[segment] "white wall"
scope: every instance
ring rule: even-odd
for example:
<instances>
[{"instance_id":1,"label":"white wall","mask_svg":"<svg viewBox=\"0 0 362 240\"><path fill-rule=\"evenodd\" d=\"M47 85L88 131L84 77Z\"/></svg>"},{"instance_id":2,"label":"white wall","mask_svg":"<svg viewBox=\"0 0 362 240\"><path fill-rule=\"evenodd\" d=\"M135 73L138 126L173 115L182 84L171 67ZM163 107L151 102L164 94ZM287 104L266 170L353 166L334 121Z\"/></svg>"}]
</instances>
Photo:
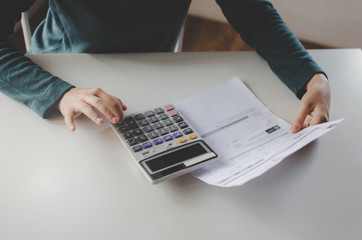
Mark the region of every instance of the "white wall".
<instances>
[{"instance_id":1,"label":"white wall","mask_svg":"<svg viewBox=\"0 0 362 240\"><path fill-rule=\"evenodd\" d=\"M355 48L362 48L362 0L270 0L278 11L287 24L291 29L299 38L313 42L327 45L332 47ZM189 13L198 16L220 21L227 22L220 9L214 0L193 0L191 6Z\"/></svg>"}]
</instances>

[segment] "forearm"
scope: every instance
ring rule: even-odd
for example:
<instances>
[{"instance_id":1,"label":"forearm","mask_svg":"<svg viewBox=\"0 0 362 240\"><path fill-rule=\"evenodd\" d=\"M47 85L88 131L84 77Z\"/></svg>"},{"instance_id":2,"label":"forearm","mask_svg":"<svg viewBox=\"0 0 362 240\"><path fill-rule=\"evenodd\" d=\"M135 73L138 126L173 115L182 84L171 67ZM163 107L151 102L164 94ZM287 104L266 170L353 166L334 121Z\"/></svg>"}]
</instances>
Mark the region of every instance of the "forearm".
<instances>
[{"instance_id":1,"label":"forearm","mask_svg":"<svg viewBox=\"0 0 362 240\"><path fill-rule=\"evenodd\" d=\"M284 23L277 12L272 6L270 2L263 0L217 0L225 15L230 23L241 36L247 44L256 49L259 54L267 61L271 68L280 79L301 99L305 91L304 87L309 80L317 73L323 73L323 71L303 47L295 36Z\"/></svg>"},{"instance_id":2,"label":"forearm","mask_svg":"<svg viewBox=\"0 0 362 240\"><path fill-rule=\"evenodd\" d=\"M46 118L56 110L54 104L62 97L64 93L73 86L52 75L38 66L9 44L10 43L0 43L0 90L5 94L29 107L42 117Z\"/></svg>"},{"instance_id":3,"label":"forearm","mask_svg":"<svg viewBox=\"0 0 362 240\"><path fill-rule=\"evenodd\" d=\"M0 5L0 89L3 93L16 100L23 103L32 109L38 114L43 117L47 117L55 110L54 103L58 101L61 96L72 86L47 72L39 67L28 58L14 48L8 41L8 36L13 33L15 22L19 21L21 16L21 12L28 10L35 0L3 0Z\"/></svg>"}]
</instances>

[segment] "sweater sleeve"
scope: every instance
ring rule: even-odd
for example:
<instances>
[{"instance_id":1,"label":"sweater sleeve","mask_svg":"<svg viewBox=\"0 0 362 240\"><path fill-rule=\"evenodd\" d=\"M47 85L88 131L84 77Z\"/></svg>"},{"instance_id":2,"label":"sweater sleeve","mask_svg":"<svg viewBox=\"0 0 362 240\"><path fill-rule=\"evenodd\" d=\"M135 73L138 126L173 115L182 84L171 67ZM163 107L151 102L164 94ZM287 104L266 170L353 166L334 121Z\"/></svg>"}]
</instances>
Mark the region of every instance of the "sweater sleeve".
<instances>
[{"instance_id":1,"label":"sweater sleeve","mask_svg":"<svg viewBox=\"0 0 362 240\"><path fill-rule=\"evenodd\" d=\"M229 22L247 44L252 47L266 60L273 71L296 95L299 99L305 94L305 86L315 73L321 73L325 74L315 61L311 57L301 44L293 33L288 28L270 2L265 0L216 0L223 12Z\"/></svg>"},{"instance_id":2,"label":"sweater sleeve","mask_svg":"<svg viewBox=\"0 0 362 240\"><path fill-rule=\"evenodd\" d=\"M28 58L18 51L8 42L8 38L13 32L15 23L21 19L21 12L28 10L35 0L1 0L0 3L0 91L12 98L24 104L29 107L42 117L46 118L58 110L53 106L64 94L68 90L73 86L39 67Z\"/></svg>"}]
</instances>

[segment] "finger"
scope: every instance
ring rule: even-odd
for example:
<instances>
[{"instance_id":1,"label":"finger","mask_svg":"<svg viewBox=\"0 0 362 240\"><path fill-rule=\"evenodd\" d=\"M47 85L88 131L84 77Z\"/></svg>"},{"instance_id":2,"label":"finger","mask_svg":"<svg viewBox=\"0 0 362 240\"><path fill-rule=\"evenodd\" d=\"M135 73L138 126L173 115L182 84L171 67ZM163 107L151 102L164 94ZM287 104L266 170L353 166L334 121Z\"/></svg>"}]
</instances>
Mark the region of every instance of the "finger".
<instances>
[{"instance_id":1,"label":"finger","mask_svg":"<svg viewBox=\"0 0 362 240\"><path fill-rule=\"evenodd\" d=\"M329 121L328 120L328 116L327 118L325 114L318 113L320 114L316 114L315 117L314 115L310 122L310 126L315 125Z\"/></svg>"},{"instance_id":2,"label":"finger","mask_svg":"<svg viewBox=\"0 0 362 240\"><path fill-rule=\"evenodd\" d=\"M124 116L124 115L123 111L127 110L127 108L122 102L119 98L114 98L116 99L115 110L117 112L115 112L118 117L117 121L112 123L116 123L123 120Z\"/></svg>"},{"instance_id":3,"label":"finger","mask_svg":"<svg viewBox=\"0 0 362 240\"><path fill-rule=\"evenodd\" d=\"M127 106L122 103L121 102L121 106L123 111L127 110Z\"/></svg>"},{"instance_id":4,"label":"finger","mask_svg":"<svg viewBox=\"0 0 362 240\"><path fill-rule=\"evenodd\" d=\"M114 116L107 115L107 112L105 116L113 123L116 123L122 120L124 116L123 111L125 111L127 108L119 98L110 95L99 88L94 88L96 89L91 89L93 97L94 96L95 96L104 101L104 102L100 104L104 104L108 109L109 110L113 112ZM103 113L102 110L103 108L103 111L107 111L107 109L105 109L101 106L98 106L102 108L102 109L99 109L95 107ZM95 101L94 97L92 101ZM91 103L92 106L93 105L95 103Z\"/></svg>"},{"instance_id":5,"label":"finger","mask_svg":"<svg viewBox=\"0 0 362 240\"><path fill-rule=\"evenodd\" d=\"M117 99L119 102L123 111L127 110L127 106L123 103L121 99L117 98Z\"/></svg>"},{"instance_id":6,"label":"finger","mask_svg":"<svg viewBox=\"0 0 362 240\"><path fill-rule=\"evenodd\" d=\"M123 111L126 111L127 110L127 106L120 100L122 99L117 98L117 99L120 104L121 109L120 109L121 111L120 112L119 121L122 121L124 117L124 115Z\"/></svg>"},{"instance_id":7,"label":"finger","mask_svg":"<svg viewBox=\"0 0 362 240\"><path fill-rule=\"evenodd\" d=\"M312 119L311 115L307 115L306 119L303 125L303 129L309 127L310 125L310 123Z\"/></svg>"},{"instance_id":8,"label":"finger","mask_svg":"<svg viewBox=\"0 0 362 240\"><path fill-rule=\"evenodd\" d=\"M115 114L118 118L116 122L111 122L113 123L117 123L118 121L122 121L124 117L124 115L125 114L122 112L127 110L127 106L124 104L123 104L122 100L116 97L115 97L108 95L111 97L109 101L109 105L111 109Z\"/></svg>"},{"instance_id":9,"label":"finger","mask_svg":"<svg viewBox=\"0 0 362 240\"><path fill-rule=\"evenodd\" d=\"M106 92L99 88L93 88L95 89L90 89L91 93L87 95L90 95L98 97L109 103L114 102L115 100L120 103L122 103L121 100L115 97L114 97Z\"/></svg>"},{"instance_id":10,"label":"finger","mask_svg":"<svg viewBox=\"0 0 362 240\"><path fill-rule=\"evenodd\" d=\"M298 111L297 116L295 120L292 125L292 126L290 130L291 133L295 133L301 130L303 126L303 124L305 120L309 113L310 113L311 109L310 105L307 105L303 103L301 103L301 104Z\"/></svg>"},{"instance_id":11,"label":"finger","mask_svg":"<svg viewBox=\"0 0 362 240\"><path fill-rule=\"evenodd\" d=\"M78 108L79 111L84 114L95 123L99 125L103 123L103 118L100 117L94 110L91 106L84 102Z\"/></svg>"},{"instance_id":12,"label":"finger","mask_svg":"<svg viewBox=\"0 0 362 240\"><path fill-rule=\"evenodd\" d=\"M98 97L94 96L86 96L84 99L85 102L91 106L95 108L106 117L109 121L113 123L117 123L123 116L123 112L120 105L117 101L113 101L112 103L109 103Z\"/></svg>"}]
</instances>

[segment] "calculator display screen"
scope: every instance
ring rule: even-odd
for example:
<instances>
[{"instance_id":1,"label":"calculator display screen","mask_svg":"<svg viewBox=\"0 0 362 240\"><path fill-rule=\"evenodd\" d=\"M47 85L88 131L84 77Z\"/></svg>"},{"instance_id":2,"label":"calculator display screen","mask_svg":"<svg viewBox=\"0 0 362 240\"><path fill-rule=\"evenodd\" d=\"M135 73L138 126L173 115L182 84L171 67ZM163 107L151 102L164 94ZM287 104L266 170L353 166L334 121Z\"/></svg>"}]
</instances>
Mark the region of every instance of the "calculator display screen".
<instances>
[{"instance_id":1,"label":"calculator display screen","mask_svg":"<svg viewBox=\"0 0 362 240\"><path fill-rule=\"evenodd\" d=\"M199 144L188 145L187 147L178 149L164 155L158 156L158 157L151 160L147 161L147 166L154 172L167 167L184 161L203 154L208 152L202 145L198 143Z\"/></svg>"}]
</instances>

